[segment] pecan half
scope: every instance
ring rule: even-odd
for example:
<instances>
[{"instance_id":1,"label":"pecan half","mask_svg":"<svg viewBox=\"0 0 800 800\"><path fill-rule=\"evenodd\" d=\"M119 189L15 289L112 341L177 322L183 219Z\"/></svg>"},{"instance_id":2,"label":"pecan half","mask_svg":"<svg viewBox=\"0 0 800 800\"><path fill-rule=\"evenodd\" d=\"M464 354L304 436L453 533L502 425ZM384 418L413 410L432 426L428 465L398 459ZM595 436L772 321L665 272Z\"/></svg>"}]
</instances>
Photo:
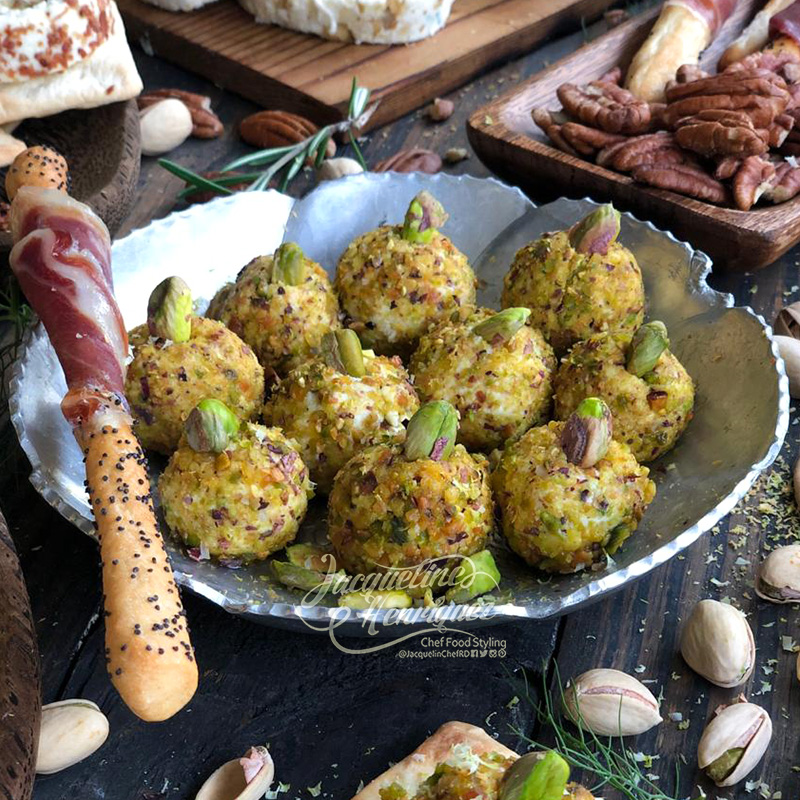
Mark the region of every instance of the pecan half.
<instances>
[{"instance_id":1,"label":"pecan half","mask_svg":"<svg viewBox=\"0 0 800 800\"><path fill-rule=\"evenodd\" d=\"M784 113L777 116L766 130L769 147L779 148L783 143L792 132L795 124L795 117L789 114Z\"/></svg>"},{"instance_id":2,"label":"pecan half","mask_svg":"<svg viewBox=\"0 0 800 800\"><path fill-rule=\"evenodd\" d=\"M765 190L763 194L764 198L774 203L780 203L785 202L793 198L800 193L800 166L792 166L789 162L784 162L777 165L775 174L770 184Z\"/></svg>"},{"instance_id":3,"label":"pecan half","mask_svg":"<svg viewBox=\"0 0 800 800\"><path fill-rule=\"evenodd\" d=\"M668 105L663 116L665 124L669 127L673 127L684 119L705 111L717 110L746 113L755 127L766 128L783 109L776 106L772 99L755 95L700 95L682 99Z\"/></svg>"},{"instance_id":4,"label":"pecan half","mask_svg":"<svg viewBox=\"0 0 800 800\"><path fill-rule=\"evenodd\" d=\"M390 171L403 173L420 172L434 175L442 169L442 159L436 152L422 148L413 148L402 150L390 157L381 161L373 168L373 172L386 172Z\"/></svg>"},{"instance_id":5,"label":"pecan half","mask_svg":"<svg viewBox=\"0 0 800 800\"><path fill-rule=\"evenodd\" d=\"M552 112L548 110L540 108L534 108L531 113L534 121L548 137L557 148L573 156L579 155L567 142L563 136L561 130L563 123L559 121L559 117L564 116L557 112Z\"/></svg>"},{"instance_id":6,"label":"pecan half","mask_svg":"<svg viewBox=\"0 0 800 800\"><path fill-rule=\"evenodd\" d=\"M754 127L750 117L744 112L713 109L708 109L680 121L675 132L676 141L680 146L706 157L725 156L745 157L765 153L768 148L767 142Z\"/></svg>"},{"instance_id":7,"label":"pecan half","mask_svg":"<svg viewBox=\"0 0 800 800\"><path fill-rule=\"evenodd\" d=\"M242 120L239 127L240 136L247 143L259 149L264 149L287 146L298 143L317 133L318 129L316 125L302 116L283 111L266 110L250 115ZM329 139L325 156L329 158L335 156L336 146L333 139Z\"/></svg>"},{"instance_id":8,"label":"pecan half","mask_svg":"<svg viewBox=\"0 0 800 800\"><path fill-rule=\"evenodd\" d=\"M615 66L602 75L598 80L600 83L609 83L617 85L620 85L623 76L622 70L619 66Z\"/></svg>"},{"instance_id":9,"label":"pecan half","mask_svg":"<svg viewBox=\"0 0 800 800\"><path fill-rule=\"evenodd\" d=\"M599 165L608 167L623 172L629 172L639 166L656 163L665 165L671 163L685 163L694 162L694 157L689 153L681 149L675 141L673 134L666 132L660 132L631 138L619 144L606 148L599 153L596 160Z\"/></svg>"},{"instance_id":10,"label":"pecan half","mask_svg":"<svg viewBox=\"0 0 800 800\"><path fill-rule=\"evenodd\" d=\"M601 129L609 133L638 134L646 132L651 128L651 111L648 103L639 100L632 94L614 83L596 81L583 86L567 83L561 85L557 91L557 95L568 115L589 126Z\"/></svg>"},{"instance_id":11,"label":"pecan half","mask_svg":"<svg viewBox=\"0 0 800 800\"><path fill-rule=\"evenodd\" d=\"M560 128L561 135L572 148L583 155L594 157L597 151L615 144L627 141L628 137L618 134L613 134L574 122L566 122Z\"/></svg>"},{"instance_id":12,"label":"pecan half","mask_svg":"<svg viewBox=\"0 0 800 800\"><path fill-rule=\"evenodd\" d=\"M752 207L770 185L776 174L775 166L768 161L758 156L750 156L743 161L733 180L733 199L738 209L746 211Z\"/></svg>"},{"instance_id":13,"label":"pecan half","mask_svg":"<svg viewBox=\"0 0 800 800\"><path fill-rule=\"evenodd\" d=\"M720 180L725 180L733 177L739 169L742 163L742 160L733 156L725 156L718 162L714 172L714 177Z\"/></svg>"},{"instance_id":14,"label":"pecan half","mask_svg":"<svg viewBox=\"0 0 800 800\"><path fill-rule=\"evenodd\" d=\"M672 191L712 203L723 204L728 200L728 193L724 185L701 168L689 164L667 165L652 164L639 167L633 173L633 178L637 181L653 187Z\"/></svg>"},{"instance_id":15,"label":"pecan half","mask_svg":"<svg viewBox=\"0 0 800 800\"><path fill-rule=\"evenodd\" d=\"M192 137L209 139L218 137L223 133L224 127L219 118L211 108L211 99L207 96L176 89L169 89L163 88L149 91L141 95L137 99L139 110L146 108L164 99L171 98L181 100L189 109L193 122Z\"/></svg>"}]
</instances>

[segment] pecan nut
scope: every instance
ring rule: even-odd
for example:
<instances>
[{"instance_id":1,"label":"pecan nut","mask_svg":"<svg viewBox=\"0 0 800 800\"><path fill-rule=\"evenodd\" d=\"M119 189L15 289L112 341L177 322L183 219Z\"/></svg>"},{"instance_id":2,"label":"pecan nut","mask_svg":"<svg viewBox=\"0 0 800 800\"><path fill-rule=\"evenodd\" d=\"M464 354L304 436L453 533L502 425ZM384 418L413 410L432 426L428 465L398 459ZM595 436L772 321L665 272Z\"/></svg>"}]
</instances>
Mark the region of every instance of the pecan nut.
<instances>
[{"instance_id":1,"label":"pecan nut","mask_svg":"<svg viewBox=\"0 0 800 800\"><path fill-rule=\"evenodd\" d=\"M300 143L317 133L318 127L308 119L290 112L270 110L266 110L249 115L240 122L239 131L241 138L247 143L259 149L268 149L287 146ZM325 155L329 158L335 156L336 146L332 139L329 139Z\"/></svg>"},{"instance_id":2,"label":"pecan nut","mask_svg":"<svg viewBox=\"0 0 800 800\"><path fill-rule=\"evenodd\" d=\"M765 190L763 194L764 198L769 200L774 203L783 203L793 198L800 193L800 166L794 166L788 162L784 162L777 165L775 174L770 184Z\"/></svg>"},{"instance_id":3,"label":"pecan nut","mask_svg":"<svg viewBox=\"0 0 800 800\"><path fill-rule=\"evenodd\" d=\"M630 138L623 135L610 133L574 122L566 122L561 127L561 134L568 144L579 153L586 156L593 157L600 150L626 141Z\"/></svg>"},{"instance_id":4,"label":"pecan nut","mask_svg":"<svg viewBox=\"0 0 800 800\"><path fill-rule=\"evenodd\" d=\"M572 146L568 144L561 132L563 124L561 120L564 116L559 112L555 112L540 108L534 108L531 113L534 121L544 132L557 148L573 156L579 155Z\"/></svg>"},{"instance_id":5,"label":"pecan nut","mask_svg":"<svg viewBox=\"0 0 800 800\"><path fill-rule=\"evenodd\" d=\"M597 165L611 168L621 172L629 172L640 166L657 163L662 165L694 162L694 157L678 146L672 133L664 131L631 138L619 144L606 148L597 155Z\"/></svg>"},{"instance_id":6,"label":"pecan nut","mask_svg":"<svg viewBox=\"0 0 800 800\"><path fill-rule=\"evenodd\" d=\"M742 159L732 156L725 156L717 164L713 176L719 180L725 180L733 177L739 169L742 163Z\"/></svg>"},{"instance_id":7,"label":"pecan nut","mask_svg":"<svg viewBox=\"0 0 800 800\"><path fill-rule=\"evenodd\" d=\"M680 146L706 157L731 156L744 157L766 153L768 146L766 137L756 130L750 117L745 112L714 109L708 109L680 121L675 131L675 139Z\"/></svg>"},{"instance_id":8,"label":"pecan nut","mask_svg":"<svg viewBox=\"0 0 800 800\"><path fill-rule=\"evenodd\" d=\"M636 98L632 93L611 82L596 81L583 86L567 83L561 85L557 91L557 96L568 115L587 125L615 134L641 134L651 129L651 110L649 104Z\"/></svg>"},{"instance_id":9,"label":"pecan nut","mask_svg":"<svg viewBox=\"0 0 800 800\"><path fill-rule=\"evenodd\" d=\"M390 171L403 173L420 172L430 174L438 173L442 168L442 159L436 152L421 148L412 148L402 150L390 157L381 161L373 168L373 172L386 172Z\"/></svg>"},{"instance_id":10,"label":"pecan nut","mask_svg":"<svg viewBox=\"0 0 800 800\"><path fill-rule=\"evenodd\" d=\"M633 173L633 178L638 182L644 183L652 187L669 190L712 203L723 204L729 200L728 193L724 185L719 181L699 167L687 164L674 164L664 165L654 164L638 167Z\"/></svg>"},{"instance_id":11,"label":"pecan nut","mask_svg":"<svg viewBox=\"0 0 800 800\"><path fill-rule=\"evenodd\" d=\"M747 211L755 204L770 185L776 174L775 166L768 161L758 156L750 156L743 161L733 180L733 197L736 207L741 210Z\"/></svg>"},{"instance_id":12,"label":"pecan nut","mask_svg":"<svg viewBox=\"0 0 800 800\"><path fill-rule=\"evenodd\" d=\"M137 98L138 107L141 110L157 103L164 99L173 98L182 101L190 111L193 126L192 133L193 137L206 139L217 138L223 133L224 128L221 121L211 108L211 99L207 96L176 89L158 89L146 92Z\"/></svg>"}]
</instances>

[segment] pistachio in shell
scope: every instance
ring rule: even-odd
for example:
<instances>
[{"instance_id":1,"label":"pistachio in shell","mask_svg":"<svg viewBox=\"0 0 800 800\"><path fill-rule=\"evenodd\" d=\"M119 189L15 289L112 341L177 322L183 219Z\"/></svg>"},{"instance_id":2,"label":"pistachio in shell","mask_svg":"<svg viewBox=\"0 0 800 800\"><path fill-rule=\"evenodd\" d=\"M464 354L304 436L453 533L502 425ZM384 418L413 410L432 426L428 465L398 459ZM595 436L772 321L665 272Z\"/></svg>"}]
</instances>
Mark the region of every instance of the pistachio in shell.
<instances>
[{"instance_id":1,"label":"pistachio in shell","mask_svg":"<svg viewBox=\"0 0 800 800\"><path fill-rule=\"evenodd\" d=\"M618 237L620 230L620 213L610 204L604 204L589 214L569 229L568 236L571 245L577 252L587 255L599 254L606 255L611 245Z\"/></svg>"},{"instance_id":2,"label":"pistachio in shell","mask_svg":"<svg viewBox=\"0 0 800 800\"><path fill-rule=\"evenodd\" d=\"M147 322L148 330L151 336L176 342L184 342L189 340L191 336L191 319L193 311L193 307L191 291L187 283L179 277L172 276L159 283L152 292L148 300L147 313Z\"/></svg>"},{"instance_id":3,"label":"pistachio in shell","mask_svg":"<svg viewBox=\"0 0 800 800\"><path fill-rule=\"evenodd\" d=\"M782 546L771 552L759 566L755 584L756 593L763 599L776 603L800 603L800 544Z\"/></svg>"},{"instance_id":4,"label":"pistachio in shell","mask_svg":"<svg viewBox=\"0 0 800 800\"><path fill-rule=\"evenodd\" d=\"M638 328L633 337L627 351L626 369L635 376L642 377L654 369L663 353L667 350L670 344L667 329L664 323L656 320L643 324Z\"/></svg>"},{"instance_id":5,"label":"pistachio in shell","mask_svg":"<svg viewBox=\"0 0 800 800\"><path fill-rule=\"evenodd\" d=\"M683 658L692 669L716 685L725 688L731 688L743 684L753 672L755 661L755 644L752 631L743 613L731 605L706 598L695 605L683 628L680 645Z\"/></svg>"},{"instance_id":6,"label":"pistachio in shell","mask_svg":"<svg viewBox=\"0 0 800 800\"><path fill-rule=\"evenodd\" d=\"M240 422L237 416L221 401L211 398L205 398L191 411L185 422L184 427L187 441L190 447L197 452L211 452L220 453L227 449L231 439L239 429Z\"/></svg>"},{"instance_id":7,"label":"pistachio in shell","mask_svg":"<svg viewBox=\"0 0 800 800\"><path fill-rule=\"evenodd\" d=\"M404 446L405 457L410 461L428 458L435 461L447 459L453 451L458 431L458 411L447 401L432 401L422 406L409 421Z\"/></svg>"},{"instance_id":8,"label":"pistachio in shell","mask_svg":"<svg viewBox=\"0 0 800 800\"><path fill-rule=\"evenodd\" d=\"M108 737L109 729L108 720L96 704L88 700L80 699L69 699L42 706L40 731L35 771L39 774L53 774L69 767L83 760L99 749Z\"/></svg>"},{"instance_id":9,"label":"pistachio in shell","mask_svg":"<svg viewBox=\"0 0 800 800\"><path fill-rule=\"evenodd\" d=\"M354 377L362 377L366 374L366 370L361 343L357 333L350 329L340 329L327 332L323 337L321 343L321 354L325 363L339 372Z\"/></svg>"},{"instance_id":10,"label":"pistachio in shell","mask_svg":"<svg viewBox=\"0 0 800 800\"><path fill-rule=\"evenodd\" d=\"M300 285L305 279L305 259L304 254L300 246L292 242L287 242L280 245L274 253L271 278L273 283L282 283L288 285Z\"/></svg>"},{"instance_id":11,"label":"pistachio in shell","mask_svg":"<svg viewBox=\"0 0 800 800\"><path fill-rule=\"evenodd\" d=\"M525 324L531 313L529 308L511 307L499 312L474 326L472 331L494 346L498 346L510 341L513 337Z\"/></svg>"},{"instance_id":12,"label":"pistachio in shell","mask_svg":"<svg viewBox=\"0 0 800 800\"><path fill-rule=\"evenodd\" d=\"M773 328L775 334L794 338L800 340L800 302L795 302L781 309L776 316Z\"/></svg>"},{"instance_id":13,"label":"pistachio in shell","mask_svg":"<svg viewBox=\"0 0 800 800\"><path fill-rule=\"evenodd\" d=\"M772 724L769 716L765 710L741 697L732 703L718 708L713 719L707 725L698 744L698 766L720 787L733 786L747 776L759 762L767 750L772 734Z\"/></svg>"},{"instance_id":14,"label":"pistachio in shell","mask_svg":"<svg viewBox=\"0 0 800 800\"><path fill-rule=\"evenodd\" d=\"M772 338L778 348L780 355L784 362L785 370L788 378L790 395L794 398L800 398L800 340L789 336L780 335L776 335Z\"/></svg>"},{"instance_id":15,"label":"pistachio in shell","mask_svg":"<svg viewBox=\"0 0 800 800\"><path fill-rule=\"evenodd\" d=\"M619 670L600 668L587 671L568 683L564 690L564 706L567 716L579 727L601 736L625 736L643 733L662 722L657 701L650 691L637 679Z\"/></svg>"},{"instance_id":16,"label":"pistachio in shell","mask_svg":"<svg viewBox=\"0 0 800 800\"><path fill-rule=\"evenodd\" d=\"M262 746L255 746L250 748L243 757L226 762L209 776L196 796L196 800L262 800L272 783L274 776L274 765L268 750Z\"/></svg>"},{"instance_id":17,"label":"pistachio in shell","mask_svg":"<svg viewBox=\"0 0 800 800\"><path fill-rule=\"evenodd\" d=\"M591 397L583 400L567 420L562 430L560 443L568 461L584 468L592 467L606 455L611 441L613 424L610 409L602 399Z\"/></svg>"},{"instance_id":18,"label":"pistachio in shell","mask_svg":"<svg viewBox=\"0 0 800 800\"><path fill-rule=\"evenodd\" d=\"M427 191L423 190L417 194L411 202L406 213L401 234L402 238L413 243L425 244L430 242L438 229L444 225L449 216L444 210L443 206Z\"/></svg>"}]
</instances>

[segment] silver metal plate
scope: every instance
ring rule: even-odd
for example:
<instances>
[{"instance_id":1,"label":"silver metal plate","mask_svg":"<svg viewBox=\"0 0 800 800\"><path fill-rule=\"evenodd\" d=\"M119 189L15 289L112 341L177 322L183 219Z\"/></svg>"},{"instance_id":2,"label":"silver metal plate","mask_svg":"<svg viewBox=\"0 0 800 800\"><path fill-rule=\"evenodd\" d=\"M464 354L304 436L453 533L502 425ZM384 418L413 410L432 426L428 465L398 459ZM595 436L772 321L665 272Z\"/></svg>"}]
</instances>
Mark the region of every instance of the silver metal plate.
<instances>
[{"instance_id":1,"label":"silver metal plate","mask_svg":"<svg viewBox=\"0 0 800 800\"><path fill-rule=\"evenodd\" d=\"M549 578L533 571L499 543L498 561L503 577L490 615L457 625L464 629L519 618L541 619L568 611L619 588L678 554L729 513L779 452L789 421L788 380L767 324L749 308L733 307L732 297L713 291L705 282L711 266L708 257L649 224L623 214L621 241L634 252L644 272L649 317L663 319L669 327L673 348L697 383L696 415L677 447L651 467L659 491L638 529L606 571ZM567 227L593 207L592 201L560 200L537 209L521 192L488 178L387 174L361 175L322 185L299 202L275 192L239 194L177 213L135 232L114 244L115 289L127 327L144 322L148 293L165 275L181 274L205 302L253 256L272 251L283 238L295 241L332 273L339 255L353 237L386 221L401 220L411 196L426 188L439 198L452 216L444 230L471 260L482 283L478 301L497 308L502 279L517 248L546 231ZM33 468L31 482L47 501L84 532L92 534L91 512L83 489L84 473L80 453L58 407L67 388L57 358L41 325L31 330L12 378L12 421ZM168 544L178 582L227 610L266 624L327 631L332 620L342 621L337 607L303 604L301 595L275 582L267 563L234 570L192 560L168 537ZM324 502L315 499L299 539L320 541L325 537ZM365 620L382 625L387 611L357 611L342 623L338 633L363 634ZM393 633L412 610L394 615ZM164 462L152 462L152 472L157 475Z\"/></svg>"}]
</instances>

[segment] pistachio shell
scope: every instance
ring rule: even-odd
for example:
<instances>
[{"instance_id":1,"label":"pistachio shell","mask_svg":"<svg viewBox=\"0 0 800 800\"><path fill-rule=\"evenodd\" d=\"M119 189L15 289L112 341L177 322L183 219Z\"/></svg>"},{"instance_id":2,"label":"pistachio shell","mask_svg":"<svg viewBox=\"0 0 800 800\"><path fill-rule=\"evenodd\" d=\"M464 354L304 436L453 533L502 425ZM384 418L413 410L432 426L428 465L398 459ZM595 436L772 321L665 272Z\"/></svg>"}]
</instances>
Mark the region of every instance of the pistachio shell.
<instances>
[{"instance_id":1,"label":"pistachio shell","mask_svg":"<svg viewBox=\"0 0 800 800\"><path fill-rule=\"evenodd\" d=\"M777 315L774 324L774 334L800 339L800 302L795 302L783 308Z\"/></svg>"},{"instance_id":2,"label":"pistachio shell","mask_svg":"<svg viewBox=\"0 0 800 800\"><path fill-rule=\"evenodd\" d=\"M67 768L81 761L96 751L107 739L109 728L108 720L95 703L81 699L70 699L42 706L41 724L36 765L36 772L40 774L51 774Z\"/></svg>"},{"instance_id":3,"label":"pistachio shell","mask_svg":"<svg viewBox=\"0 0 800 800\"><path fill-rule=\"evenodd\" d=\"M640 734L662 722L656 699L646 687L635 678L615 669L593 669L579 676L565 687L564 698L565 711L572 720L581 727L598 735L609 736L623 736Z\"/></svg>"},{"instance_id":4,"label":"pistachio shell","mask_svg":"<svg viewBox=\"0 0 800 800\"><path fill-rule=\"evenodd\" d=\"M698 745L698 766L704 770L734 748L743 748L743 753L731 772L716 783L720 787L732 786L749 774L766 752L772 733L772 724L769 716L763 708L749 702L735 702L718 710L716 715L705 728Z\"/></svg>"},{"instance_id":5,"label":"pistachio shell","mask_svg":"<svg viewBox=\"0 0 800 800\"><path fill-rule=\"evenodd\" d=\"M794 399L800 397L800 340L788 336L776 335L773 338L778 347L780 355L784 361L785 367L789 382L790 394Z\"/></svg>"},{"instance_id":6,"label":"pistachio shell","mask_svg":"<svg viewBox=\"0 0 800 800\"><path fill-rule=\"evenodd\" d=\"M274 777L274 765L268 750L261 746L252 747L243 758L234 759L225 763L209 776L196 796L196 800L261 800L271 785ZM257 770L254 774L250 775L251 770ZM246 780L249 774L250 780Z\"/></svg>"},{"instance_id":7,"label":"pistachio shell","mask_svg":"<svg viewBox=\"0 0 800 800\"><path fill-rule=\"evenodd\" d=\"M734 606L706 598L696 605L685 624L681 637L681 652L688 666L714 684L726 688L738 686L745 682L752 673L755 661L755 644L751 629L744 615Z\"/></svg>"},{"instance_id":8,"label":"pistachio shell","mask_svg":"<svg viewBox=\"0 0 800 800\"><path fill-rule=\"evenodd\" d=\"M756 593L762 598L775 603L800 603L800 544L779 547L770 553L760 566L758 572L755 584Z\"/></svg>"}]
</instances>

